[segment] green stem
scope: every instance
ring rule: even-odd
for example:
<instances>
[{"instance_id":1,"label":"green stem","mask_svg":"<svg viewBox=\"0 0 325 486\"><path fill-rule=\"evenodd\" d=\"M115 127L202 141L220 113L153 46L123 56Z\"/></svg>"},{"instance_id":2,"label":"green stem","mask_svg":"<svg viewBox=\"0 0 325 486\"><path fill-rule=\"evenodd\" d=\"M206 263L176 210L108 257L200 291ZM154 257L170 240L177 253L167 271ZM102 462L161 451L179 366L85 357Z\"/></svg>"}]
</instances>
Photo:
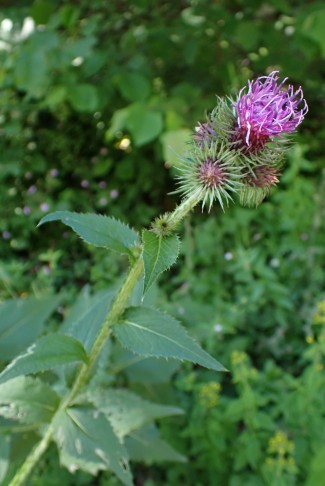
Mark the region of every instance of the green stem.
<instances>
[{"instance_id":1,"label":"green stem","mask_svg":"<svg viewBox=\"0 0 325 486\"><path fill-rule=\"evenodd\" d=\"M141 255L135 262L128 274L125 281L118 294L96 339L90 351L89 356L88 363L83 365L77 375L73 385L70 391L65 398L61 401L60 405L40 442L35 447L31 452L10 482L9 486L19 486L23 485L28 476L48 447L52 439L53 433L53 426L55 419L64 409L70 405L75 397L81 390L88 380L91 370L107 340L111 332L111 326L119 320L126 307L130 295L143 270L143 259Z\"/></svg>"},{"instance_id":2,"label":"green stem","mask_svg":"<svg viewBox=\"0 0 325 486\"><path fill-rule=\"evenodd\" d=\"M88 363L83 365L66 400L66 404L70 403L79 392L87 381L91 370L111 332L111 326L118 321L125 309L126 305L131 293L143 270L143 260L141 255L136 261L134 265L131 269L119 293L116 298L106 319L94 343L89 355Z\"/></svg>"},{"instance_id":3,"label":"green stem","mask_svg":"<svg viewBox=\"0 0 325 486\"><path fill-rule=\"evenodd\" d=\"M183 199L183 201L176 208L173 212L165 214L155 219L151 226L152 226L152 231L160 237L169 236L176 230L178 225L193 208L200 202L201 202L204 196L202 189L198 189L189 196Z\"/></svg>"},{"instance_id":4,"label":"green stem","mask_svg":"<svg viewBox=\"0 0 325 486\"><path fill-rule=\"evenodd\" d=\"M35 447L31 452L17 472L14 477L10 482L9 486L20 486L24 483L34 466L46 450L51 440L52 434L52 428L51 423L45 433L42 439Z\"/></svg>"},{"instance_id":5,"label":"green stem","mask_svg":"<svg viewBox=\"0 0 325 486\"><path fill-rule=\"evenodd\" d=\"M174 227L178 225L184 218L202 199L202 191L198 190L188 197L183 200L180 205L178 205L174 211L168 215L168 223Z\"/></svg>"}]
</instances>

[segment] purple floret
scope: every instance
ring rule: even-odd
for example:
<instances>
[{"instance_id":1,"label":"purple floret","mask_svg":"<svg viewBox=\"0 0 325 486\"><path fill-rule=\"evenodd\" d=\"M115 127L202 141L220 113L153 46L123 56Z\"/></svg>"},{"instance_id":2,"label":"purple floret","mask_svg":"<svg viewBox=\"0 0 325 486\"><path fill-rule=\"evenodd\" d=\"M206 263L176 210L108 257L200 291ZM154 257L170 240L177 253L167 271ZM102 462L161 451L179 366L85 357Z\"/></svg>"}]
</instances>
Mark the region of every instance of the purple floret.
<instances>
[{"instance_id":1,"label":"purple floret","mask_svg":"<svg viewBox=\"0 0 325 486\"><path fill-rule=\"evenodd\" d=\"M273 71L270 75L260 77L253 81L248 81L248 90L245 94L246 86L241 90L234 105L237 117L236 139L245 143L247 147L261 148L264 144L275 136L281 137L284 134L293 132L303 120L308 108L306 101L303 97L301 86L296 92L291 84L286 88L283 87L287 77L279 85L276 80L278 80L277 71Z\"/></svg>"},{"instance_id":2,"label":"purple floret","mask_svg":"<svg viewBox=\"0 0 325 486\"><path fill-rule=\"evenodd\" d=\"M214 130L212 126L208 122L204 123L199 122L197 127L195 127L195 133L193 136L199 147L201 147L205 144L210 145L212 139L213 140L214 139L216 135Z\"/></svg>"}]
</instances>

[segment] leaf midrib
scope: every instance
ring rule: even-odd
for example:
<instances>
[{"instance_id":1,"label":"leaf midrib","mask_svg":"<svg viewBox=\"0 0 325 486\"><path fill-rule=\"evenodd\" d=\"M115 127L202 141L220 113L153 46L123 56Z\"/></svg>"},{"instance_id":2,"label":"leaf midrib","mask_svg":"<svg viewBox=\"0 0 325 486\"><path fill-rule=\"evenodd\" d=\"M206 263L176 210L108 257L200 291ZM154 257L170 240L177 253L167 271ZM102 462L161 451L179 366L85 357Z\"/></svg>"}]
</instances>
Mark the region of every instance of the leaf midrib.
<instances>
[{"instance_id":1,"label":"leaf midrib","mask_svg":"<svg viewBox=\"0 0 325 486\"><path fill-rule=\"evenodd\" d=\"M159 258L162 241L162 239L160 236L158 239L158 246L155 259L154 262L154 264L148 278L148 287L151 282L152 276L157 265Z\"/></svg>"},{"instance_id":2,"label":"leaf midrib","mask_svg":"<svg viewBox=\"0 0 325 486\"><path fill-rule=\"evenodd\" d=\"M196 357L197 355L200 359L200 355L195 351L192 351L192 350L177 342L165 335L151 329L144 326L142 326L134 322L128 320L124 320L123 322L135 327L136 327L145 331L153 334L163 338L166 340L170 341L171 343L176 344L179 348L183 349L188 352L192 352ZM202 353L205 353L204 349L203 351L202 349ZM193 344L195 345L196 344L193 340ZM210 359L213 360L213 358Z\"/></svg>"},{"instance_id":3,"label":"leaf midrib","mask_svg":"<svg viewBox=\"0 0 325 486\"><path fill-rule=\"evenodd\" d=\"M136 241L131 244L123 242L122 243L117 239L116 239L109 234L104 232L100 230L93 226L92 230L94 233L100 236L104 236L104 237L109 239L110 240L116 245L119 247L123 247L128 254L129 252L131 247L135 245L136 245ZM72 217L70 221L70 219L66 217L61 219L63 223L64 223L68 226L72 227L73 230L77 231L73 225L76 226L80 225L79 226L83 229L89 229L89 225L87 223L74 220ZM124 225L125 229L129 230L130 228L126 225ZM82 235L80 235L82 239L86 240L85 239ZM122 222L119 223L123 224ZM112 221L114 221L113 218Z\"/></svg>"}]
</instances>

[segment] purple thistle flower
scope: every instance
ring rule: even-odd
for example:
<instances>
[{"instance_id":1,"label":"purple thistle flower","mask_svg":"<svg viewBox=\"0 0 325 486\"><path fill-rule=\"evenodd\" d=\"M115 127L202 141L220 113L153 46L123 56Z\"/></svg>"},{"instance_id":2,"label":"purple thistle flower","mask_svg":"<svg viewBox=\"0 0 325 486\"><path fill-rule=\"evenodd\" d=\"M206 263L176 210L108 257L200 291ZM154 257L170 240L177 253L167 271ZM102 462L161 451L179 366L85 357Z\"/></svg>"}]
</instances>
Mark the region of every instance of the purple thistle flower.
<instances>
[{"instance_id":1,"label":"purple thistle flower","mask_svg":"<svg viewBox=\"0 0 325 486\"><path fill-rule=\"evenodd\" d=\"M262 165L254 168L252 173L246 174L243 179L244 184L253 187L268 188L273 185L276 185L279 181L279 173L277 169L271 166Z\"/></svg>"},{"instance_id":2,"label":"purple thistle flower","mask_svg":"<svg viewBox=\"0 0 325 486\"><path fill-rule=\"evenodd\" d=\"M301 87L295 92L293 86L289 85L288 88L283 88L286 78L279 84L277 82L278 78L277 71L273 71L270 75L260 77L253 81L248 81L248 90L245 94L246 87L242 88L235 103L233 103L237 116L236 139L251 150L257 150L263 148L265 144L275 136L281 137L283 134L295 131L297 127L303 120L308 108L306 101L303 97L303 93Z\"/></svg>"},{"instance_id":3,"label":"purple thistle flower","mask_svg":"<svg viewBox=\"0 0 325 486\"><path fill-rule=\"evenodd\" d=\"M197 127L195 127L195 132L193 135L194 140L196 141L198 146L201 147L205 144L206 144L210 145L211 139L215 138L216 135L214 130L210 124L211 123L201 123L199 122Z\"/></svg>"}]
</instances>

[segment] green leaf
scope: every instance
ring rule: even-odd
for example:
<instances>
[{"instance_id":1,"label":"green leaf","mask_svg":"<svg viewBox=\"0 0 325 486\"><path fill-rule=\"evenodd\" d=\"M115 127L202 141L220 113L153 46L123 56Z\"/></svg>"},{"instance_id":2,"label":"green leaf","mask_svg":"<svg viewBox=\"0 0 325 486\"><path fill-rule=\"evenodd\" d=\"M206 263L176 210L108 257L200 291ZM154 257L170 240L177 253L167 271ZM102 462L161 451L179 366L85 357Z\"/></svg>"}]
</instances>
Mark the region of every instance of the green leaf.
<instances>
[{"instance_id":1,"label":"green leaf","mask_svg":"<svg viewBox=\"0 0 325 486\"><path fill-rule=\"evenodd\" d=\"M45 223L59 220L66 225L71 227L84 241L94 246L107 248L122 254L131 254L130 249L139 243L139 237L137 233L125 224L113 218L101 215L91 214L76 213L68 211L58 211L47 215L39 221L39 226Z\"/></svg>"},{"instance_id":2,"label":"green leaf","mask_svg":"<svg viewBox=\"0 0 325 486\"><path fill-rule=\"evenodd\" d=\"M70 472L75 472L78 468L95 476L101 470L112 470L126 486L132 486L133 483L128 461L128 455L126 449L119 441L105 415L96 410L79 408L70 408L58 415L54 424L55 430L54 436L60 451L60 460L61 464L68 468Z\"/></svg>"},{"instance_id":3,"label":"green leaf","mask_svg":"<svg viewBox=\"0 0 325 486\"><path fill-rule=\"evenodd\" d=\"M63 323L60 329L61 333L70 335L79 340L83 345L87 352L90 350L105 320L111 303L115 295L115 291L110 290L108 291L101 292L90 297L87 297L83 291L81 295L81 300L77 301L76 307Z\"/></svg>"},{"instance_id":4,"label":"green leaf","mask_svg":"<svg viewBox=\"0 0 325 486\"><path fill-rule=\"evenodd\" d=\"M45 322L52 312L57 308L62 296L52 296L41 299L30 297L26 299L16 299L5 301L0 304L0 360L7 361L13 358L32 344L40 333L43 327Z\"/></svg>"},{"instance_id":5,"label":"green leaf","mask_svg":"<svg viewBox=\"0 0 325 486\"><path fill-rule=\"evenodd\" d=\"M190 141L192 133L189 129L179 129L175 130L172 130L165 132L160 136L160 140L162 144L164 160L171 166L176 167L180 167L182 162L181 160L181 156L188 151L188 142Z\"/></svg>"},{"instance_id":6,"label":"green leaf","mask_svg":"<svg viewBox=\"0 0 325 486\"><path fill-rule=\"evenodd\" d=\"M166 442L162 439L160 437L158 429L152 424L134 432L132 432L130 436L126 437L125 442L126 447L129 453L130 459L134 461L142 462L149 464L166 461L187 462L186 457L176 451Z\"/></svg>"},{"instance_id":7,"label":"green leaf","mask_svg":"<svg viewBox=\"0 0 325 486\"><path fill-rule=\"evenodd\" d=\"M87 362L87 355L81 343L72 337L59 334L50 334L40 338L28 349L26 353L20 355L5 368L0 375L0 383L21 375L43 371L68 363L80 361Z\"/></svg>"},{"instance_id":8,"label":"green leaf","mask_svg":"<svg viewBox=\"0 0 325 486\"><path fill-rule=\"evenodd\" d=\"M118 371L123 370L130 382L135 383L144 383L146 386L155 383L168 383L171 379L172 375L180 368L180 361L171 358L167 360L165 358L145 357L137 355L117 344L114 346L113 365L112 363L114 373Z\"/></svg>"},{"instance_id":9,"label":"green leaf","mask_svg":"<svg viewBox=\"0 0 325 486\"><path fill-rule=\"evenodd\" d=\"M245 50L249 51L253 51L259 43L261 35L260 28L259 24L255 20L243 20L239 22L236 28L235 34L238 45L242 46Z\"/></svg>"},{"instance_id":10,"label":"green leaf","mask_svg":"<svg viewBox=\"0 0 325 486\"><path fill-rule=\"evenodd\" d=\"M307 480L306 482L306 486L318 486L322 484L324 480L325 470L325 447L323 446L318 449L313 456L311 463L309 467Z\"/></svg>"},{"instance_id":11,"label":"green leaf","mask_svg":"<svg viewBox=\"0 0 325 486\"><path fill-rule=\"evenodd\" d=\"M49 73L48 59L46 57L45 53L40 50L28 52L26 49L19 52L15 66L14 77L16 85L19 90L26 91L31 97L40 98L45 94L48 88L50 78Z\"/></svg>"},{"instance_id":12,"label":"green leaf","mask_svg":"<svg viewBox=\"0 0 325 486\"><path fill-rule=\"evenodd\" d=\"M53 3L45 0L36 0L33 4L31 8L31 15L37 24L41 24L43 25L47 24L50 18L52 13L53 13L54 7Z\"/></svg>"},{"instance_id":13,"label":"green leaf","mask_svg":"<svg viewBox=\"0 0 325 486\"><path fill-rule=\"evenodd\" d=\"M66 87L62 85L58 85L50 88L47 92L46 99L45 97L44 104L47 106L52 110L57 109L58 105L59 105L65 100L66 96Z\"/></svg>"},{"instance_id":14,"label":"green leaf","mask_svg":"<svg viewBox=\"0 0 325 486\"><path fill-rule=\"evenodd\" d=\"M24 376L18 377L0 385L0 415L8 419L13 419L28 424L33 424L46 423L50 421L60 402L59 396L55 392L49 385L36 378Z\"/></svg>"},{"instance_id":15,"label":"green leaf","mask_svg":"<svg viewBox=\"0 0 325 486\"><path fill-rule=\"evenodd\" d=\"M301 27L301 32L305 35L310 38L318 44L320 48L323 57L325 57L325 40L324 36L325 16L325 8L321 8L315 11L304 17L303 23Z\"/></svg>"},{"instance_id":16,"label":"green leaf","mask_svg":"<svg viewBox=\"0 0 325 486\"><path fill-rule=\"evenodd\" d=\"M98 90L94 86L87 84L79 84L69 88L67 92L67 98L70 102L72 106L76 111L83 112L87 112L91 113L96 111L100 103L99 102Z\"/></svg>"},{"instance_id":17,"label":"green leaf","mask_svg":"<svg viewBox=\"0 0 325 486\"><path fill-rule=\"evenodd\" d=\"M130 132L134 140L135 146L141 146L146 144L155 139L161 132L163 128L163 121L161 113L153 111L143 104L139 103L134 103L128 110L128 115L125 121L125 126Z\"/></svg>"},{"instance_id":18,"label":"green leaf","mask_svg":"<svg viewBox=\"0 0 325 486\"><path fill-rule=\"evenodd\" d=\"M125 127L127 118L128 118L129 113L128 108L123 108L118 110L117 110L113 113L108 130L105 133L105 139L106 141L110 141Z\"/></svg>"},{"instance_id":19,"label":"green leaf","mask_svg":"<svg viewBox=\"0 0 325 486\"><path fill-rule=\"evenodd\" d=\"M176 262L179 253L180 245L179 238L175 235L163 238L158 236L152 232L144 229L142 237L144 245L143 260L144 258L144 292L146 292L157 278L159 274L166 270Z\"/></svg>"},{"instance_id":20,"label":"green leaf","mask_svg":"<svg viewBox=\"0 0 325 486\"><path fill-rule=\"evenodd\" d=\"M8 436L0 433L0 482L1 484L6 475L9 465L10 440Z\"/></svg>"},{"instance_id":21,"label":"green leaf","mask_svg":"<svg viewBox=\"0 0 325 486\"><path fill-rule=\"evenodd\" d=\"M206 352L189 336L184 328L173 317L154 309L143 307L131 307L126 312L123 321L115 325L112 329L114 334L119 340L123 346L135 353L144 356L169 357L175 358L181 360L187 360L218 371L226 371L222 365Z\"/></svg>"},{"instance_id":22,"label":"green leaf","mask_svg":"<svg viewBox=\"0 0 325 486\"><path fill-rule=\"evenodd\" d=\"M39 31L35 30L31 36L25 40L24 48L18 50L18 54L14 66L14 70L13 74L16 86L19 90L24 91L31 97L40 98L46 94L49 88L51 81L51 63L55 57L56 52L60 42L60 38L58 33L48 30Z\"/></svg>"},{"instance_id":23,"label":"green leaf","mask_svg":"<svg viewBox=\"0 0 325 486\"><path fill-rule=\"evenodd\" d=\"M181 409L177 407L158 404L145 400L133 393L122 389L97 389L89 392L88 399L102 412L109 418L115 432L121 439L132 431L141 427L146 423L158 418L174 415L178 415L184 413Z\"/></svg>"},{"instance_id":24,"label":"green leaf","mask_svg":"<svg viewBox=\"0 0 325 486\"><path fill-rule=\"evenodd\" d=\"M118 77L117 82L118 87L122 95L126 100L131 101L143 101L149 96L150 92L150 84L148 80L143 76L137 73L126 73Z\"/></svg>"}]
</instances>

